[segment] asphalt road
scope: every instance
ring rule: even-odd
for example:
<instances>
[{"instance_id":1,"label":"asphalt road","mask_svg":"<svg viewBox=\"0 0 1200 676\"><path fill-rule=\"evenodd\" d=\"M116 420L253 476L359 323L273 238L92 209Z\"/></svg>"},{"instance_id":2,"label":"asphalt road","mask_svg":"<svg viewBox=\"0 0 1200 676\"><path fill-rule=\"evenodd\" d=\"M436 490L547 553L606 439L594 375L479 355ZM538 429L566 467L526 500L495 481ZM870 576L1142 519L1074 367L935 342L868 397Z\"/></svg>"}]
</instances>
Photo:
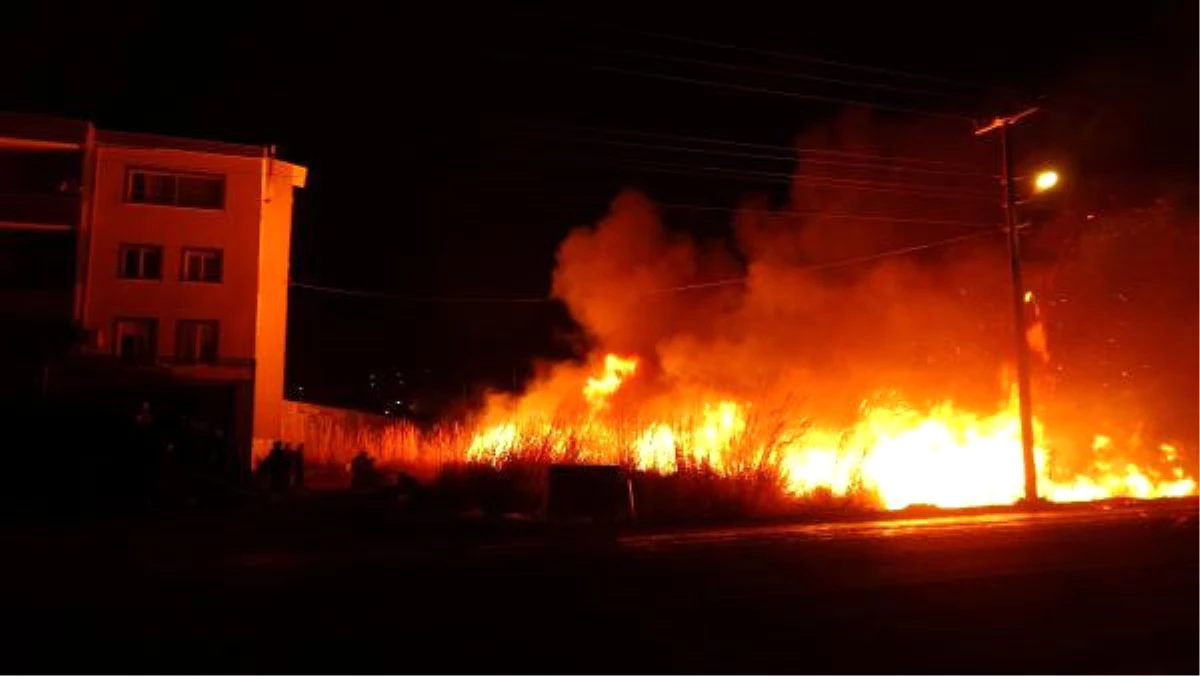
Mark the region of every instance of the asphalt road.
<instances>
[{"instance_id":1,"label":"asphalt road","mask_svg":"<svg viewBox=\"0 0 1200 676\"><path fill-rule=\"evenodd\" d=\"M452 538L363 529L273 525L272 536L247 519L177 520L146 527L11 534L0 581L0 610L5 618L4 671L309 672L883 672L1196 673L1200 668L1197 502L1193 501L1110 509L820 525L747 527L628 534L614 538L473 535Z\"/></svg>"}]
</instances>

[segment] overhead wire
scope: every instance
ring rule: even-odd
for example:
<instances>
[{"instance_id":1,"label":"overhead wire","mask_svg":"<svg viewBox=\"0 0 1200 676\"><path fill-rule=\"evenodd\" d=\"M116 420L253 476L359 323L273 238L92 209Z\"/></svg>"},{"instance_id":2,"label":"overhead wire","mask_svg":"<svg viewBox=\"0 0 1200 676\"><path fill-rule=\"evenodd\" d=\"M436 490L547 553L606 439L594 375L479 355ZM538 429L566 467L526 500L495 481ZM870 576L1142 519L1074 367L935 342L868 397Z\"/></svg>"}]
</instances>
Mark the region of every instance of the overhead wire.
<instances>
[{"instance_id":1,"label":"overhead wire","mask_svg":"<svg viewBox=\"0 0 1200 676\"><path fill-rule=\"evenodd\" d=\"M290 287L311 291L338 295L397 300L415 303L448 304L460 303L465 304L488 304L492 303L507 304L525 304L550 302L554 299L544 296L490 297L478 296L468 297L446 296L414 296L366 290L360 290L293 281L288 282Z\"/></svg>"},{"instance_id":2,"label":"overhead wire","mask_svg":"<svg viewBox=\"0 0 1200 676\"><path fill-rule=\"evenodd\" d=\"M821 220L850 220L876 222L950 226L979 229L997 228L1000 224L949 219L941 219L846 212L826 212L818 210L777 209L744 207L727 207L669 202L655 204L658 208L668 210L693 211L710 211L714 212L756 214L771 216L788 216L811 217Z\"/></svg>"},{"instance_id":3,"label":"overhead wire","mask_svg":"<svg viewBox=\"0 0 1200 676\"><path fill-rule=\"evenodd\" d=\"M713 178L734 178L749 183L780 185L802 184L841 190L898 194L956 200L990 200L994 197L983 193L941 191L933 188L926 189L910 184L887 184L880 182L802 175L792 175L787 173L732 169L710 166L693 166L660 162L624 162L623 164L649 172Z\"/></svg>"},{"instance_id":4,"label":"overhead wire","mask_svg":"<svg viewBox=\"0 0 1200 676\"><path fill-rule=\"evenodd\" d=\"M999 231L969 233L911 246L893 249L873 254L846 258L827 262L796 266L790 266L789 270L815 271L850 266L882 259L950 245L987 235L996 235ZM749 276L741 276L675 286L646 292L642 295L650 295L681 292L747 284Z\"/></svg>"},{"instance_id":5,"label":"overhead wire","mask_svg":"<svg viewBox=\"0 0 1200 676\"><path fill-rule=\"evenodd\" d=\"M639 29L619 26L612 24L595 24L596 27L605 28L683 44L689 44L727 51L733 51L775 58L823 65L829 67L923 81L961 88L980 90L987 87L983 84L956 79L948 77L886 67L851 62L791 51L785 51L740 45L653 30Z\"/></svg>"},{"instance_id":6,"label":"overhead wire","mask_svg":"<svg viewBox=\"0 0 1200 676\"><path fill-rule=\"evenodd\" d=\"M581 126L575 127L619 135L761 150L783 150L806 157L805 163L834 167L990 178L994 176L927 167L971 166L932 158L920 158L831 149L798 148L677 134ZM726 167L645 161L627 163L644 170L712 177L734 177L781 183L807 183L838 189L872 191L956 199L992 199L988 195L946 191L932 186L908 183L733 169ZM972 227L974 232L862 256L805 265L792 269L821 270L863 263L953 244L997 232L992 225L960 221L898 217L876 214L826 213L814 211L733 209L666 202L662 208L810 216L820 218L950 225ZM588 64L591 69L623 75L661 80L740 92L773 95L798 100L857 107L967 122L972 118L960 114L824 94L800 92L599 64ZM951 98L955 95L918 87L853 80L826 75L802 73L648 51L591 48L595 52L621 56L634 56L743 72L752 72L865 89ZM718 49L814 63L833 67L963 87L981 86L933 76L845 62L808 55L748 47L652 31L633 31L646 36ZM550 296L414 296L290 281L291 287L313 292L420 303L471 304L534 304L558 302ZM793 158L719 149L645 143L608 139L565 139L590 143L676 152L779 161ZM653 295L746 283L747 276L654 289L641 295ZM863 161L847 162L836 157ZM890 164L872 163L881 160Z\"/></svg>"},{"instance_id":7,"label":"overhead wire","mask_svg":"<svg viewBox=\"0 0 1200 676\"><path fill-rule=\"evenodd\" d=\"M799 160L808 165L825 166L858 170L872 170L935 175L996 179L994 175L948 169L940 169L862 162L850 162L819 157L813 158L799 158L795 155L766 154L719 148L693 147L612 139L543 135L539 138L557 141L598 144L619 147L664 151L779 162L794 162Z\"/></svg>"},{"instance_id":8,"label":"overhead wire","mask_svg":"<svg viewBox=\"0 0 1200 676\"><path fill-rule=\"evenodd\" d=\"M858 80L849 80L837 77L724 62L634 49L616 49L597 47L583 47L589 51L610 56L650 58L675 63L705 66L725 70L783 77L792 79L841 85L850 87L905 94L912 94L956 99L957 95L927 89Z\"/></svg>"},{"instance_id":9,"label":"overhead wire","mask_svg":"<svg viewBox=\"0 0 1200 676\"><path fill-rule=\"evenodd\" d=\"M746 85L730 82L600 64L587 64L591 69L629 76L657 79L745 93L768 94L792 99L910 114L974 124L973 118L965 114L815 93L804 93L768 87ZM982 88L977 84L893 69L858 64L802 54L755 48L655 31L650 31L600 23L593 27L711 48L819 64L830 67L961 87ZM962 95L938 92L906 85L851 80L826 74L797 73L742 64L733 64L701 58L649 52L641 50L595 48L591 51L611 55L648 57L667 62L703 65L712 68L769 74L867 89L957 98Z\"/></svg>"},{"instance_id":10,"label":"overhead wire","mask_svg":"<svg viewBox=\"0 0 1200 676\"><path fill-rule=\"evenodd\" d=\"M749 148L782 151L804 155L823 155L864 159L882 160L887 162L956 167L967 169L984 170L983 166L934 158L873 153L862 151L818 148L750 142L731 139L665 132L619 128L563 122L550 120L537 122L546 126L620 136L627 136Z\"/></svg>"},{"instance_id":11,"label":"overhead wire","mask_svg":"<svg viewBox=\"0 0 1200 676\"><path fill-rule=\"evenodd\" d=\"M676 82L732 91L780 96L791 99L909 114L956 121L973 125L974 119L964 114L943 112L898 105L877 103L863 100L817 94L809 94L766 87L753 86L698 78L596 64L589 64L588 67L595 70L630 76Z\"/></svg>"},{"instance_id":12,"label":"overhead wire","mask_svg":"<svg viewBox=\"0 0 1200 676\"><path fill-rule=\"evenodd\" d=\"M346 296L393 300L416 303L477 304L535 304L561 302L556 298L548 296L498 297L450 297L414 296L366 290L359 290L291 281L288 286L305 290ZM997 234L999 230L968 233L914 245L886 250L873 254L789 267L793 270L813 271L845 267L950 245L983 236ZM636 294L641 297L744 284L750 279L746 276L741 276L654 289Z\"/></svg>"},{"instance_id":13,"label":"overhead wire","mask_svg":"<svg viewBox=\"0 0 1200 676\"><path fill-rule=\"evenodd\" d=\"M943 183L935 184L906 181L893 181L862 177L820 175L808 173L775 171L710 164L700 164L660 161L639 157L627 157L611 155L602 158L614 163L644 171L711 178L727 177L752 183L782 185L800 184L857 191L877 192L959 200L990 200L994 197L991 192L984 192L985 185L971 186L972 190L964 190L959 187L949 187ZM800 165L828 166L838 169L885 171L890 167L830 161L804 161ZM635 147L707 154L704 149L699 149L648 144L615 142L618 146ZM961 172L935 171L936 174L983 179L992 177ZM716 152L714 154L735 157L756 158L753 154ZM761 156L761 159L772 161L793 161L783 157ZM570 153L569 159L581 160L577 153ZM596 140L604 145L604 140Z\"/></svg>"},{"instance_id":14,"label":"overhead wire","mask_svg":"<svg viewBox=\"0 0 1200 676\"><path fill-rule=\"evenodd\" d=\"M731 51L773 58L816 64L829 67L921 81L959 88L980 90L987 87L983 84L944 76L888 67L846 61L799 52L753 47L657 30L636 27L605 21L588 21L586 17L540 12L526 9L519 12L528 17L556 20L560 23L572 23L576 26L634 35L683 44L688 44L726 51Z\"/></svg>"}]
</instances>

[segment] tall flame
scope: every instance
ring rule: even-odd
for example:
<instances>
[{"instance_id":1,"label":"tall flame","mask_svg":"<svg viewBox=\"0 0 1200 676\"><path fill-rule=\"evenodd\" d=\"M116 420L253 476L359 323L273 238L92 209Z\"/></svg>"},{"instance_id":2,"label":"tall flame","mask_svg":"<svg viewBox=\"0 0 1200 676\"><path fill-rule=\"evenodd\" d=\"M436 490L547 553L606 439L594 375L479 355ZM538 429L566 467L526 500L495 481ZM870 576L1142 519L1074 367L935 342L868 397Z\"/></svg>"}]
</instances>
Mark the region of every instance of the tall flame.
<instances>
[{"instance_id":1,"label":"tall flame","mask_svg":"<svg viewBox=\"0 0 1200 676\"><path fill-rule=\"evenodd\" d=\"M751 404L730 399L701 400L689 413L626 425L605 415L609 399L636 373L638 363L635 357L608 354L600 373L587 378L580 393L590 409L586 419L561 423L542 413L517 417L478 431L468 446L468 460L498 463L536 451L552 460L622 463L644 470L670 473L697 466L727 476L771 468L778 470L788 492L800 497L822 491L837 496L865 495L889 510L920 504L947 508L1012 503L1023 497L1024 486L1019 415L1015 396L992 415L978 415L946 402L925 410L900 402L864 404L857 421L842 430L813 426L804 420L782 420L768 429L751 424ZM1092 446L1093 462L1083 473L1067 473L1054 465L1043 424L1035 420L1037 444L1035 455L1041 495L1051 501L1070 502L1122 496L1135 498L1176 497L1196 494L1198 484L1181 469L1177 447L1163 443L1159 470L1114 460L1113 440L1098 434Z\"/></svg>"},{"instance_id":2,"label":"tall flame","mask_svg":"<svg viewBox=\"0 0 1200 676\"><path fill-rule=\"evenodd\" d=\"M607 405L608 399L621 385L625 379L636 372L637 364L636 358L623 358L614 354L607 354L604 361L604 373L599 376L588 378L583 390L583 395L594 412L604 409Z\"/></svg>"}]
</instances>

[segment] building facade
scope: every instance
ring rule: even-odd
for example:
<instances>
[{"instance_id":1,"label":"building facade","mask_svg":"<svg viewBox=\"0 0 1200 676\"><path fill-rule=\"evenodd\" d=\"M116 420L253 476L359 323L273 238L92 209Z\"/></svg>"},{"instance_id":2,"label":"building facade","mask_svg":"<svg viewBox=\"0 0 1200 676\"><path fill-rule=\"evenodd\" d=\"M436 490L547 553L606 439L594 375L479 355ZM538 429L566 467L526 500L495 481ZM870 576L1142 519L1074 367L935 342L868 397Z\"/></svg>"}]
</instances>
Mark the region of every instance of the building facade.
<instances>
[{"instance_id":1,"label":"building facade","mask_svg":"<svg viewBox=\"0 0 1200 676\"><path fill-rule=\"evenodd\" d=\"M293 190L305 186L305 168L277 159L271 148L102 130L87 122L0 115L0 196L0 280L0 322L14 326L38 319L45 327L26 341L41 345L59 331L68 336L62 360L45 355L32 379L39 390L101 391L115 387L169 393L174 406L187 408L204 399L220 411L213 417L234 436L247 459L279 437L282 408Z\"/></svg>"}]
</instances>

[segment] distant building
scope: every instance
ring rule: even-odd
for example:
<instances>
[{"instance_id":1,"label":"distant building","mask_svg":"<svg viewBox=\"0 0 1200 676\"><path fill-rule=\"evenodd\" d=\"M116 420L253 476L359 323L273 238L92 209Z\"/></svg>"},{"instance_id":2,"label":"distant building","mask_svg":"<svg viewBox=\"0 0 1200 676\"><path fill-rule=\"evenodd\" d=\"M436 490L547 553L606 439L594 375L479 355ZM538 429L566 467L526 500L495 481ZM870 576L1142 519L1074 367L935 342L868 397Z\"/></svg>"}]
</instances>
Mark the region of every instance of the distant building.
<instances>
[{"instance_id":1,"label":"distant building","mask_svg":"<svg viewBox=\"0 0 1200 676\"><path fill-rule=\"evenodd\" d=\"M158 396L180 409L208 410L246 452L258 451L279 437L282 407L293 190L305 186L306 168L276 159L271 148L102 130L89 122L0 113L0 324L4 397L126 390L132 397Z\"/></svg>"}]
</instances>

